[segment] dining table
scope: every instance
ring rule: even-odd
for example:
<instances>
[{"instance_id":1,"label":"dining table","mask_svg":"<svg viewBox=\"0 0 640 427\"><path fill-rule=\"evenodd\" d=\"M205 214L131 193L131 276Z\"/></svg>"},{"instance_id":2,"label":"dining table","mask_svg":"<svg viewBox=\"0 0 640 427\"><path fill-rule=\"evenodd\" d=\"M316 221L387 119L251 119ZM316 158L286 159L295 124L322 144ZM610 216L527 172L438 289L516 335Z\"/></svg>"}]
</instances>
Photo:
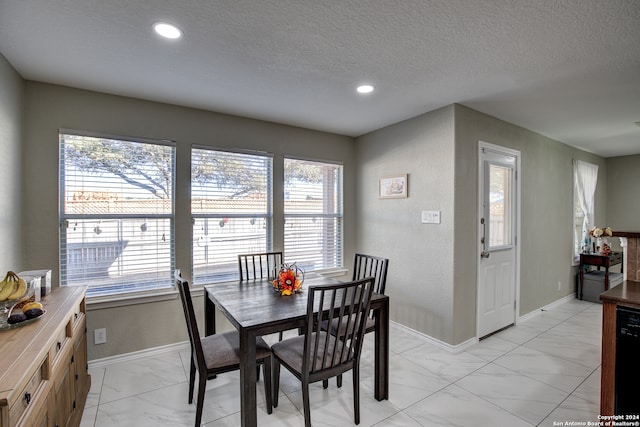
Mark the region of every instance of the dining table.
<instances>
[{"instance_id":1,"label":"dining table","mask_svg":"<svg viewBox=\"0 0 640 427\"><path fill-rule=\"evenodd\" d=\"M319 286L340 283L337 279L317 274L306 274L302 290L286 297L275 290L271 282L266 279L243 281L238 280L205 285L205 335L216 334L216 321L215 316L216 308L222 313L239 333L240 358L241 427L253 427L257 425L256 381L257 376L256 361L256 337L297 328L305 326L307 311L307 293L303 290L310 286ZM374 293L371 300L371 309L375 318L374 347L374 397L379 401L389 399L389 296Z\"/></svg>"}]
</instances>

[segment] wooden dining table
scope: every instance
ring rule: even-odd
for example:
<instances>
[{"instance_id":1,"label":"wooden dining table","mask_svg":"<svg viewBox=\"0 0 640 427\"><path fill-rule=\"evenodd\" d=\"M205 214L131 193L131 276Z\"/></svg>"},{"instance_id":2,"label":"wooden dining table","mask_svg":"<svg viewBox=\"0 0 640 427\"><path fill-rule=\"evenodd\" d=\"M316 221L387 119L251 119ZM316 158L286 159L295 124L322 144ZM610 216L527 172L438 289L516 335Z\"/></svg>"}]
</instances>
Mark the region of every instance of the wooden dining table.
<instances>
[{"instance_id":1,"label":"wooden dining table","mask_svg":"<svg viewBox=\"0 0 640 427\"><path fill-rule=\"evenodd\" d=\"M305 326L307 307L307 293L303 290L309 286L340 283L335 279L319 275L306 275L302 292L289 296L284 296L275 291L271 283L265 279L250 281L237 281L218 283L205 286L205 334L210 335L216 333L215 309L220 310L239 333L240 357L241 427L252 427L257 425L256 378L256 337ZM376 319L374 353L374 396L378 401L388 399L389 371L389 296L374 293L371 302L371 308Z\"/></svg>"}]
</instances>

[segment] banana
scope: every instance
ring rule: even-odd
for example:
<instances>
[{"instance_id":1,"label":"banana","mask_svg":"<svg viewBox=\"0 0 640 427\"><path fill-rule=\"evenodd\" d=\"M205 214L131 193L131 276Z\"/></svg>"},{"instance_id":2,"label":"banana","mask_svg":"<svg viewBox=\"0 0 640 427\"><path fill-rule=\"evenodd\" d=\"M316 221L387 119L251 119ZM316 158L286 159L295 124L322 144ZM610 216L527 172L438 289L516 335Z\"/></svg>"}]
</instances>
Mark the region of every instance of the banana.
<instances>
[{"instance_id":1,"label":"banana","mask_svg":"<svg viewBox=\"0 0 640 427\"><path fill-rule=\"evenodd\" d=\"M5 277L1 283L0 281L0 290L4 289L4 288L9 282L9 273L11 272L8 272L5 276Z\"/></svg>"},{"instance_id":2,"label":"banana","mask_svg":"<svg viewBox=\"0 0 640 427\"><path fill-rule=\"evenodd\" d=\"M27 292L28 286L25 280L19 277L18 275L11 271L9 271L5 277L5 278L0 284L0 301L11 300L15 300L23 297Z\"/></svg>"},{"instance_id":3,"label":"banana","mask_svg":"<svg viewBox=\"0 0 640 427\"><path fill-rule=\"evenodd\" d=\"M22 306L22 311L25 312L31 309L35 309L34 308L43 310L43 306L41 303L37 302L29 302Z\"/></svg>"},{"instance_id":4,"label":"banana","mask_svg":"<svg viewBox=\"0 0 640 427\"><path fill-rule=\"evenodd\" d=\"M23 297L26 294L27 290L27 285L26 281L22 278L18 278L17 283L17 287L15 291L7 298L10 300L18 299Z\"/></svg>"},{"instance_id":5,"label":"banana","mask_svg":"<svg viewBox=\"0 0 640 427\"><path fill-rule=\"evenodd\" d=\"M8 297L16 291L17 287L17 283L13 281L8 283L4 286L0 292L0 301L4 301L8 299Z\"/></svg>"}]
</instances>

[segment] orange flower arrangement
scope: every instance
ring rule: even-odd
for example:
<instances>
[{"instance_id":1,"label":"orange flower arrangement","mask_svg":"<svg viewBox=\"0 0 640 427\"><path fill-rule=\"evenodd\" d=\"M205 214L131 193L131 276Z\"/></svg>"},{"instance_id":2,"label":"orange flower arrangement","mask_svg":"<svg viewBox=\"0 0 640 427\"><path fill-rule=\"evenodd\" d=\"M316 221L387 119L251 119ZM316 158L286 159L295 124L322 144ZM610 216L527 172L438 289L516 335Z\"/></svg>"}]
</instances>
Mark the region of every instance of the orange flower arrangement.
<instances>
[{"instance_id":1,"label":"orange flower arrangement","mask_svg":"<svg viewBox=\"0 0 640 427\"><path fill-rule=\"evenodd\" d=\"M278 273L275 280L272 282L275 290L281 291L282 296L291 295L300 290L303 280L301 276L303 276L303 271L294 264L291 265L283 264Z\"/></svg>"}]
</instances>

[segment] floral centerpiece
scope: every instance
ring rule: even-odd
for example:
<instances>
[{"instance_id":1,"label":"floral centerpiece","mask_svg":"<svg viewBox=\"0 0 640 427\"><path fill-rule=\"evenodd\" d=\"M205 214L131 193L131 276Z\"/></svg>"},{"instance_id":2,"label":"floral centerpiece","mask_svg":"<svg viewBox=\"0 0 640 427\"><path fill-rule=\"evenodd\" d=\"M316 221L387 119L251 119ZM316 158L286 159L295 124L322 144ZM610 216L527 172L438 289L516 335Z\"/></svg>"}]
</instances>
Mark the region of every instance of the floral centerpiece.
<instances>
[{"instance_id":1,"label":"floral centerpiece","mask_svg":"<svg viewBox=\"0 0 640 427\"><path fill-rule=\"evenodd\" d=\"M594 227L589 230L589 235L592 239L592 250L595 253L599 253L607 256L611 254L611 248L608 242L605 238L613 236L613 232L612 228L608 227Z\"/></svg>"},{"instance_id":2,"label":"floral centerpiece","mask_svg":"<svg viewBox=\"0 0 640 427\"><path fill-rule=\"evenodd\" d=\"M589 235L596 238L599 238L607 236L611 237L613 234L613 230L609 227L599 228L601 227L594 227L589 230Z\"/></svg>"},{"instance_id":3,"label":"floral centerpiece","mask_svg":"<svg viewBox=\"0 0 640 427\"><path fill-rule=\"evenodd\" d=\"M304 279L304 271L294 264L283 264L277 273L274 281L272 282L275 290L280 291L283 296L291 295L300 290Z\"/></svg>"}]
</instances>

